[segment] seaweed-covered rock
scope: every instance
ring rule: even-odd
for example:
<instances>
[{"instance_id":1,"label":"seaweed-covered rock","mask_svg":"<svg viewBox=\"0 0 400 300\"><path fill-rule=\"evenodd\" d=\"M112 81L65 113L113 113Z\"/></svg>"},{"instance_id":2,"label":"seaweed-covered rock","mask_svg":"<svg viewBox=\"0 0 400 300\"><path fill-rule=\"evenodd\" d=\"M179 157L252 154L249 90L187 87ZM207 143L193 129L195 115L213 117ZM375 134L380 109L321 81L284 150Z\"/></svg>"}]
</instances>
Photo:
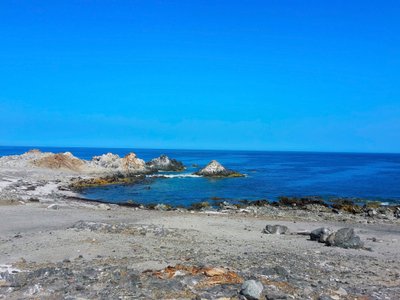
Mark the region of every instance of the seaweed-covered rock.
<instances>
[{"instance_id":1,"label":"seaweed-covered rock","mask_svg":"<svg viewBox=\"0 0 400 300\"><path fill-rule=\"evenodd\" d=\"M216 160L212 160L206 167L202 169L195 173L193 174L208 177L243 177L244 175L235 171L227 169L223 166L217 161Z\"/></svg>"},{"instance_id":2,"label":"seaweed-covered rock","mask_svg":"<svg viewBox=\"0 0 400 300\"><path fill-rule=\"evenodd\" d=\"M182 162L179 161L175 159L171 159L167 156L166 155L162 155L159 157L155 158L148 162L147 161L145 165L154 170L161 171L183 171L185 168Z\"/></svg>"}]
</instances>

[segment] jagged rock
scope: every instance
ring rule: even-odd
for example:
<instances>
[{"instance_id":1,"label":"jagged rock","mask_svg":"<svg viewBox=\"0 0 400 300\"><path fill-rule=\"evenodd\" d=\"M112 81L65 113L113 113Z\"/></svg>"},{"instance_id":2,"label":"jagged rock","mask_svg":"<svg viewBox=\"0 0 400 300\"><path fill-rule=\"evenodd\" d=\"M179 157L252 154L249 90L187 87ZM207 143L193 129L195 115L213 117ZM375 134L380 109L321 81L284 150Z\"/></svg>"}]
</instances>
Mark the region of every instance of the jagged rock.
<instances>
[{"instance_id":1,"label":"jagged rock","mask_svg":"<svg viewBox=\"0 0 400 300\"><path fill-rule=\"evenodd\" d=\"M247 280L242 284L240 294L246 297L246 299L251 300L258 300L260 297L263 290L263 286L261 282L253 280Z\"/></svg>"},{"instance_id":2,"label":"jagged rock","mask_svg":"<svg viewBox=\"0 0 400 300\"><path fill-rule=\"evenodd\" d=\"M99 156L94 156L92 160L88 164L88 170L97 173L102 172L126 174L145 174L151 172L150 168L148 168L143 160L138 158L135 153L129 153L123 158L115 154L109 153Z\"/></svg>"},{"instance_id":3,"label":"jagged rock","mask_svg":"<svg viewBox=\"0 0 400 300\"><path fill-rule=\"evenodd\" d=\"M144 160L137 158L136 154L132 152L132 153L127 154L122 160L122 166L124 170L125 171L129 173L138 173L147 172L149 171L145 164Z\"/></svg>"},{"instance_id":4,"label":"jagged rock","mask_svg":"<svg viewBox=\"0 0 400 300\"><path fill-rule=\"evenodd\" d=\"M343 228L338 230L338 231L333 233L327 238L326 243L329 246L334 246L344 248L349 248L358 249L363 247L364 245L359 236L355 235L354 230L355 229L349 228Z\"/></svg>"},{"instance_id":5,"label":"jagged rock","mask_svg":"<svg viewBox=\"0 0 400 300\"><path fill-rule=\"evenodd\" d=\"M316 241L318 241L322 243L325 243L327 239L333 232L332 230L328 228L323 227L313 230L310 234L310 239Z\"/></svg>"},{"instance_id":6,"label":"jagged rock","mask_svg":"<svg viewBox=\"0 0 400 300\"><path fill-rule=\"evenodd\" d=\"M160 157L152 159L152 160L146 163L147 166L152 169L159 171L183 171L185 168L182 162L178 161L175 159L171 159L167 156L165 155L161 155Z\"/></svg>"},{"instance_id":7,"label":"jagged rock","mask_svg":"<svg viewBox=\"0 0 400 300\"><path fill-rule=\"evenodd\" d=\"M109 153L98 156L94 156L92 159L92 162L96 165L105 168L110 168L115 169L119 167L120 165L120 156L115 154Z\"/></svg>"},{"instance_id":8,"label":"jagged rock","mask_svg":"<svg viewBox=\"0 0 400 300\"><path fill-rule=\"evenodd\" d=\"M288 228L287 226L279 225L266 225L265 230L264 228L263 233L270 234L284 234L288 232Z\"/></svg>"},{"instance_id":9,"label":"jagged rock","mask_svg":"<svg viewBox=\"0 0 400 300\"><path fill-rule=\"evenodd\" d=\"M208 177L243 177L244 175L232 170L227 169L221 165L218 161L214 160L212 160L206 167L193 174Z\"/></svg>"}]
</instances>

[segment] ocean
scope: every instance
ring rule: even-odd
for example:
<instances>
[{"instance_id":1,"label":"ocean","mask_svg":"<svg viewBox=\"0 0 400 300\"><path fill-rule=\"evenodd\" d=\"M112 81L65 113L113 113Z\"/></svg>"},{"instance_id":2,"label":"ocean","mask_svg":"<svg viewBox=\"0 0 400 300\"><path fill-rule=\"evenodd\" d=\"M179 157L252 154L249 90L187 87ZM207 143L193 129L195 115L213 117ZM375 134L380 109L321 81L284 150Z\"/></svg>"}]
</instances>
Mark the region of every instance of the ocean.
<instances>
[{"instance_id":1,"label":"ocean","mask_svg":"<svg viewBox=\"0 0 400 300\"><path fill-rule=\"evenodd\" d=\"M81 194L90 199L114 203L132 201L144 204L151 204L162 203L177 206L188 206L195 202L206 201L212 202L212 198L219 198L234 202L242 200L255 200L266 199L274 201L280 196L321 196L328 200L337 197L353 198L357 202L368 200L386 202L390 204L400 203L400 154L344 153L290 152L255 151L190 150L131 149L109 148L0 147L0 156L6 155L21 154L30 149L37 148L43 151L60 152L70 151L76 156L82 159L91 159L92 156L110 152L123 156L130 152L134 152L141 158L147 161L162 154L167 155L183 162L188 169L180 173L162 173L170 178L149 178L143 184L129 185L115 185L85 189ZM205 166L211 159L215 159L228 168L246 174L244 178L213 179L189 176L200 167Z\"/></svg>"}]
</instances>

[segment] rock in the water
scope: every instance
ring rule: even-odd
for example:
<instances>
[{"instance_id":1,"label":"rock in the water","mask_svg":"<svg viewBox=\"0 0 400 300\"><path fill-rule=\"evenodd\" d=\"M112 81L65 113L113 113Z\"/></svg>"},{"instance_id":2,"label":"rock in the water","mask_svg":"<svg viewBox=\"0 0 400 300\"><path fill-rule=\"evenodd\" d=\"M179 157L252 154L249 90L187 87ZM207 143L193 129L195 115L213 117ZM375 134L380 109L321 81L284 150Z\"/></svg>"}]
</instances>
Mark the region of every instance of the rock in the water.
<instances>
[{"instance_id":1,"label":"rock in the water","mask_svg":"<svg viewBox=\"0 0 400 300\"><path fill-rule=\"evenodd\" d=\"M193 174L198 175L199 175L207 177L243 177L244 175L239 173L232 170L227 169L221 165L218 161L214 160L212 160L206 167L202 169L195 173Z\"/></svg>"},{"instance_id":2,"label":"rock in the water","mask_svg":"<svg viewBox=\"0 0 400 300\"><path fill-rule=\"evenodd\" d=\"M270 234L284 234L288 232L288 227L283 225L266 225L265 230L264 228L263 233Z\"/></svg>"},{"instance_id":3,"label":"rock in the water","mask_svg":"<svg viewBox=\"0 0 400 300\"><path fill-rule=\"evenodd\" d=\"M327 246L334 246L344 248L351 248L355 249L362 248L364 245L359 236L355 235L354 230L355 229L349 228L343 228L339 230L338 231L331 234L326 241Z\"/></svg>"},{"instance_id":4,"label":"rock in the water","mask_svg":"<svg viewBox=\"0 0 400 300\"><path fill-rule=\"evenodd\" d=\"M323 227L313 230L310 234L310 239L316 241L318 241L322 243L325 243L327 239L333 232L332 230L328 228Z\"/></svg>"},{"instance_id":5,"label":"rock in the water","mask_svg":"<svg viewBox=\"0 0 400 300\"><path fill-rule=\"evenodd\" d=\"M246 297L246 299L253 300L258 300L260 297L263 290L263 286L261 282L253 280L247 280L242 284L240 294Z\"/></svg>"},{"instance_id":6,"label":"rock in the water","mask_svg":"<svg viewBox=\"0 0 400 300\"><path fill-rule=\"evenodd\" d=\"M160 157L152 159L152 160L146 163L146 165L152 169L159 171L183 171L185 168L182 162L178 161L175 159L171 159L167 156L165 155L161 155Z\"/></svg>"}]
</instances>

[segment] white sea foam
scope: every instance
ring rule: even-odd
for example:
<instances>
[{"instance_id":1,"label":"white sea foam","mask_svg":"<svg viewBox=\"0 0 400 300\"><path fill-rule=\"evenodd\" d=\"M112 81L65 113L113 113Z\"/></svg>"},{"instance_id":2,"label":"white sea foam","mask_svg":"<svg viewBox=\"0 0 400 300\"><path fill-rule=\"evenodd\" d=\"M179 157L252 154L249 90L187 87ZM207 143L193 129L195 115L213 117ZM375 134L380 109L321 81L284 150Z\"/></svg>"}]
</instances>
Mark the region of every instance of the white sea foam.
<instances>
[{"instance_id":1,"label":"white sea foam","mask_svg":"<svg viewBox=\"0 0 400 300\"><path fill-rule=\"evenodd\" d=\"M203 177L198 175L188 173L186 174L165 174L159 173L161 174L157 174L147 175L147 177L155 177L155 178L159 177L164 178L162 177L169 178L196 178Z\"/></svg>"}]
</instances>

